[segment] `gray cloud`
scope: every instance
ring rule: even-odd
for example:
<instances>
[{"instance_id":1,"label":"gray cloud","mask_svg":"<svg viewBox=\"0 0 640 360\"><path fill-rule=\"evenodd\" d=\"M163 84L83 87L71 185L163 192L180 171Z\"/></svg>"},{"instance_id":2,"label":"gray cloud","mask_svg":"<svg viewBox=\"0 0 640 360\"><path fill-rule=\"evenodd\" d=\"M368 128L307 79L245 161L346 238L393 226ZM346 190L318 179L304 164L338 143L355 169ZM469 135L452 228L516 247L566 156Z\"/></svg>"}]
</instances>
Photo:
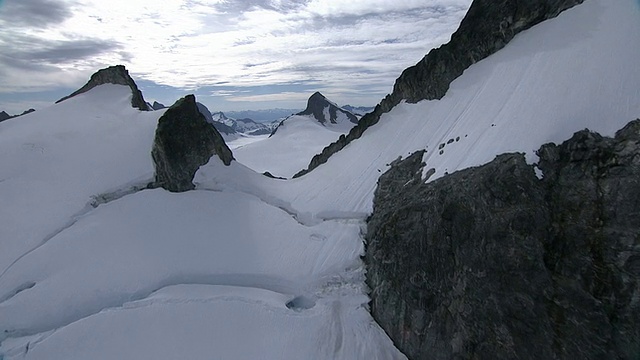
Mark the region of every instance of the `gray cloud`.
<instances>
[{"instance_id":1,"label":"gray cloud","mask_svg":"<svg viewBox=\"0 0 640 360\"><path fill-rule=\"evenodd\" d=\"M5 28L9 26L18 27L27 27L44 28L61 23L72 16L72 12L69 4L63 1L55 0L5 0L4 8L0 8L0 27Z\"/></svg>"},{"instance_id":2,"label":"gray cloud","mask_svg":"<svg viewBox=\"0 0 640 360\"><path fill-rule=\"evenodd\" d=\"M122 58L126 58L131 56L122 50L122 45L117 42L108 40L95 39L62 40L54 41L28 36L17 36L12 39L13 46L0 45L0 52L3 56L0 61L18 68L28 68L34 64L63 64L85 59L105 53L119 52Z\"/></svg>"},{"instance_id":3,"label":"gray cloud","mask_svg":"<svg viewBox=\"0 0 640 360\"><path fill-rule=\"evenodd\" d=\"M105 53L121 49L121 44L105 40L95 39L84 39L86 40L67 41L51 44L40 50L29 52L21 55L25 58L37 62L41 62L55 64L67 63L88 58Z\"/></svg>"}]
</instances>

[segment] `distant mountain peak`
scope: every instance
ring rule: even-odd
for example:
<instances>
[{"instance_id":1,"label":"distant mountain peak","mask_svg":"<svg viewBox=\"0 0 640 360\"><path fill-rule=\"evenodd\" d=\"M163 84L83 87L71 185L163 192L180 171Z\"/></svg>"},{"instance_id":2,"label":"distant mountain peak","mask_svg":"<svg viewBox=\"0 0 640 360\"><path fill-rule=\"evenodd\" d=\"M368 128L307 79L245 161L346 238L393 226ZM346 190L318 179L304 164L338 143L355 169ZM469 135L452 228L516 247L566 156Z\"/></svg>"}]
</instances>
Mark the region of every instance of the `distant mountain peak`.
<instances>
[{"instance_id":1,"label":"distant mountain peak","mask_svg":"<svg viewBox=\"0 0 640 360\"><path fill-rule=\"evenodd\" d=\"M130 76L124 65L116 65L101 69L92 75L90 79L83 87L71 94L55 102L59 103L75 96L86 92L100 85L107 84L125 85L130 87L132 94L132 98L131 103L133 107L143 111L148 111L149 109L145 100L141 92L138 88L134 80Z\"/></svg>"},{"instance_id":2,"label":"distant mountain peak","mask_svg":"<svg viewBox=\"0 0 640 360\"><path fill-rule=\"evenodd\" d=\"M219 117L215 120L220 122L224 120L228 120L229 118L221 111L217 112L211 114L214 116L216 116Z\"/></svg>"},{"instance_id":3,"label":"distant mountain peak","mask_svg":"<svg viewBox=\"0 0 640 360\"><path fill-rule=\"evenodd\" d=\"M296 115L308 115L312 116L322 124L325 125L326 123L337 124L340 118L345 118L352 123L357 124L358 118L350 112L339 107L333 102L327 99L324 95L319 92L315 92L308 100L306 109L302 112L301 112ZM342 116L338 115L342 113Z\"/></svg>"},{"instance_id":4,"label":"distant mountain peak","mask_svg":"<svg viewBox=\"0 0 640 360\"><path fill-rule=\"evenodd\" d=\"M22 116L30 113L35 111L35 109L31 108L25 111L20 114L16 115L11 115L7 113L4 111L0 112L0 122L10 119Z\"/></svg>"},{"instance_id":5,"label":"distant mountain peak","mask_svg":"<svg viewBox=\"0 0 640 360\"><path fill-rule=\"evenodd\" d=\"M151 108L154 110L158 110L166 108L167 107L163 104L158 102L159 101L155 101L151 104Z\"/></svg>"}]
</instances>

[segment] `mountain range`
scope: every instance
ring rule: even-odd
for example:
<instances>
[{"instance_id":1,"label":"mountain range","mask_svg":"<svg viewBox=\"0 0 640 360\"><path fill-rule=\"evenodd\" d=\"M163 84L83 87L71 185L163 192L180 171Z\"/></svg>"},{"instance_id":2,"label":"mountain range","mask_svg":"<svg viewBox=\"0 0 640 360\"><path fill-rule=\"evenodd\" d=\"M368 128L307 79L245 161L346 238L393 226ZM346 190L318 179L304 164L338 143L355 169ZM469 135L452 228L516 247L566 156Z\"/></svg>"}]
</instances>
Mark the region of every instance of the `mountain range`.
<instances>
[{"instance_id":1,"label":"mountain range","mask_svg":"<svg viewBox=\"0 0 640 360\"><path fill-rule=\"evenodd\" d=\"M165 109L152 112L128 72L120 66L99 70L83 88L48 108L0 123L0 241L0 359L112 359L116 358L339 359L637 359L640 352L640 118L640 41L640 6L636 0L475 0L451 40L400 74L391 93L361 118L315 92L304 110L281 121L273 135L226 138L218 126L241 126L220 112L212 114L190 94Z\"/></svg>"}]
</instances>

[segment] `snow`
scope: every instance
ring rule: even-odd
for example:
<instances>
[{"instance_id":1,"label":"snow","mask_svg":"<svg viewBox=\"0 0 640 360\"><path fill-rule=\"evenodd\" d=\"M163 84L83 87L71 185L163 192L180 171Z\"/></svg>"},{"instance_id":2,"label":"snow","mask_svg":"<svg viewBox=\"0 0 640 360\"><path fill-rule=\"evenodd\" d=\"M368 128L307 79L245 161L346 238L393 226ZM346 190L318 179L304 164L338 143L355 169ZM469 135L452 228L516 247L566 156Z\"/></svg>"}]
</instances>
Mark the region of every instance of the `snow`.
<instances>
[{"instance_id":1,"label":"snow","mask_svg":"<svg viewBox=\"0 0 640 360\"><path fill-rule=\"evenodd\" d=\"M153 168L150 152L157 120L164 111L140 112L130 106L130 91L127 86L105 85L54 106L17 118L0 123L0 196L3 204L11 204L0 207L0 237L2 244L0 255L0 274L21 254L38 245L84 211L92 196L122 188L127 188L151 179ZM145 146L149 151L141 152L137 150ZM126 127L126 132L118 131Z\"/></svg>"},{"instance_id":2,"label":"snow","mask_svg":"<svg viewBox=\"0 0 640 360\"><path fill-rule=\"evenodd\" d=\"M360 138L330 158L327 162L301 178L283 184L267 183L261 186L267 191L279 191L279 197L296 208L315 214L328 209L349 212L368 213L372 211L373 192L379 175L389 169L389 164L400 156L405 157L418 150L427 149L425 172L432 168L436 171L429 181L458 170L487 163L498 154L506 152L523 152L531 164L538 160L534 153L543 143L561 142L571 137L574 132L587 128L610 137L628 122L640 117L640 71L636 59L640 59L640 15L634 0L591 0L573 8L520 34L499 52L473 65L454 81L443 99L412 104L402 103L386 114ZM219 172L208 176L221 180L229 176ZM440 144L445 144L442 156L439 150ZM207 178L200 181L206 186Z\"/></svg>"},{"instance_id":3,"label":"snow","mask_svg":"<svg viewBox=\"0 0 640 360\"><path fill-rule=\"evenodd\" d=\"M251 144L255 142L267 139L270 135L244 135L228 141L225 139L228 147L233 151L238 148Z\"/></svg>"},{"instance_id":4,"label":"snow","mask_svg":"<svg viewBox=\"0 0 640 360\"><path fill-rule=\"evenodd\" d=\"M273 181L235 162L228 168L215 156L208 165L235 177L227 184L178 194L144 188L154 174L150 151L160 111L146 113L131 109L129 88L105 84L83 94L36 114L0 125L0 142L3 165L0 195L9 201L0 220L3 271L0 275L0 357L4 359L197 358L270 358L404 359L368 313L362 262L362 214L328 212L319 217L295 209L275 193L265 192L260 183Z\"/></svg>"},{"instance_id":5,"label":"snow","mask_svg":"<svg viewBox=\"0 0 640 360\"><path fill-rule=\"evenodd\" d=\"M234 150L234 157L241 163L260 173L268 171L275 176L289 178L306 166L314 155L318 153L328 144L338 139L340 135L346 133L354 124L347 126L338 126L341 124L328 124L324 126L311 116L299 115L294 115L285 120L272 136L261 141L239 147Z\"/></svg>"},{"instance_id":6,"label":"snow","mask_svg":"<svg viewBox=\"0 0 640 360\"><path fill-rule=\"evenodd\" d=\"M640 57L640 23L636 0L591 0L517 36L504 50L474 65L455 81L443 100L399 105L381 118L380 122L320 167L302 178L286 181L264 177L262 171L289 176L305 167L312 155L341 134L308 118L292 117L273 137L235 148L237 161L226 167L215 156L196 173L196 190L179 194L143 189L154 173L150 152L157 121L163 111L141 112L131 108L129 88L106 84L50 108L0 123L0 196L2 204L0 219L0 359L173 359L177 358L270 359L400 359L404 358L368 313L364 271L361 261L363 221L370 212L376 180L394 159L425 148L427 167L437 169L434 177L489 161L497 154L507 151L524 151L531 162L537 161L532 151L548 141L560 142L584 127L609 135L640 114L640 70L634 61Z\"/></svg>"}]
</instances>

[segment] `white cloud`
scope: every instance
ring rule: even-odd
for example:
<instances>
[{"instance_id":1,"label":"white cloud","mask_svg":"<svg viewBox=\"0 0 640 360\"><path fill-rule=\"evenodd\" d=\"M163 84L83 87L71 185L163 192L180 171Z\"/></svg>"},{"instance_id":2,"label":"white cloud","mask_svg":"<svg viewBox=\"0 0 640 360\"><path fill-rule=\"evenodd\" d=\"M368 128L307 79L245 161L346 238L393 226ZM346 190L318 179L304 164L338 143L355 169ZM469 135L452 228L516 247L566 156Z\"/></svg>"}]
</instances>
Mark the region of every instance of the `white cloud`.
<instances>
[{"instance_id":1,"label":"white cloud","mask_svg":"<svg viewBox=\"0 0 640 360\"><path fill-rule=\"evenodd\" d=\"M289 92L282 92L280 93L266 94L260 95L238 96L228 99L228 101L239 102L262 102L285 101L298 101L303 102L307 100L310 95L305 93Z\"/></svg>"},{"instance_id":2,"label":"white cloud","mask_svg":"<svg viewBox=\"0 0 640 360\"><path fill-rule=\"evenodd\" d=\"M306 82L317 82L322 88L343 89L369 87L377 91L370 96L380 99L403 69L416 63L433 47L446 42L459 23L472 0L351 0L347 2L335 0L290 1L284 0L108 0L58 0L59 10L45 28L13 24L0 14L0 24L7 27L0 35L0 54L36 46L40 43L57 41L67 46L39 54L55 57L55 61L33 58L20 60L41 67L40 71L34 71L25 66L12 68L12 76L0 70L0 82L7 85L5 91L29 91L38 84L52 84L73 69L84 79L97 68L123 62L136 77L162 84L185 89L194 89L222 82L231 87L246 87ZM247 96L227 92L223 95L229 100L246 101ZM8 4L27 1L35 6L52 0L6 0ZM34 43L16 43L13 35L20 33ZM101 51L94 44L104 44ZM258 95L260 99L268 99L267 95Z\"/></svg>"}]
</instances>

